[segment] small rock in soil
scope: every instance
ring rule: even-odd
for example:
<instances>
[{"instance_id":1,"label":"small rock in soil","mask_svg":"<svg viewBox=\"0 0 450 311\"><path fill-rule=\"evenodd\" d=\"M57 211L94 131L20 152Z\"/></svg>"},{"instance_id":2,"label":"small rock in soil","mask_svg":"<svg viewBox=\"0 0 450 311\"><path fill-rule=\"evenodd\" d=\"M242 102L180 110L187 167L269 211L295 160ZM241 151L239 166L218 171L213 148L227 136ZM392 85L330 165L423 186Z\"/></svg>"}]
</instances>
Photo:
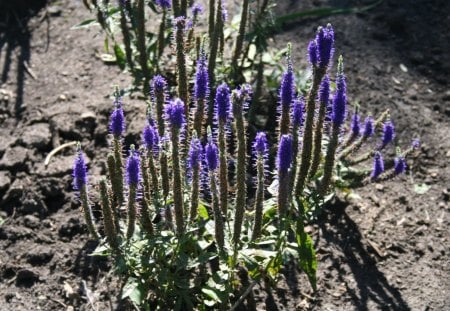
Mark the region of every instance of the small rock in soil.
<instances>
[{"instance_id":1,"label":"small rock in soil","mask_svg":"<svg viewBox=\"0 0 450 311\"><path fill-rule=\"evenodd\" d=\"M34 266L36 266L43 265L47 263L53 258L54 254L54 252L49 247L39 246L31 250L25 255L26 257L27 262Z\"/></svg>"},{"instance_id":2,"label":"small rock in soil","mask_svg":"<svg viewBox=\"0 0 450 311\"><path fill-rule=\"evenodd\" d=\"M74 158L74 156L54 156L51 160L47 167L45 167L44 163L38 163L35 168L35 172L36 170L39 176L62 176L69 175L72 169Z\"/></svg>"},{"instance_id":3,"label":"small rock in soil","mask_svg":"<svg viewBox=\"0 0 450 311\"><path fill-rule=\"evenodd\" d=\"M21 287L32 287L38 280L39 282L39 275L33 271L32 271L28 269L21 269L17 272L16 281L16 286Z\"/></svg>"},{"instance_id":4,"label":"small rock in soil","mask_svg":"<svg viewBox=\"0 0 450 311\"><path fill-rule=\"evenodd\" d=\"M33 215L25 215L24 218L24 225L29 228L34 229L34 228L38 228L40 224L40 219L37 217Z\"/></svg>"},{"instance_id":5,"label":"small rock in soil","mask_svg":"<svg viewBox=\"0 0 450 311\"><path fill-rule=\"evenodd\" d=\"M22 171L27 169L27 167L26 162L28 158L28 151L25 147L18 146L6 150L1 160L0 161L0 168L5 168L11 170L18 171L16 170Z\"/></svg>"},{"instance_id":6,"label":"small rock in soil","mask_svg":"<svg viewBox=\"0 0 450 311\"><path fill-rule=\"evenodd\" d=\"M10 185L11 184L11 180L10 175L8 171L0 171L0 197L7 189Z\"/></svg>"},{"instance_id":7,"label":"small rock in soil","mask_svg":"<svg viewBox=\"0 0 450 311\"><path fill-rule=\"evenodd\" d=\"M83 227L79 219L74 217L70 217L67 222L63 224L62 225L59 230L59 234L61 237L70 238L74 236L83 232Z\"/></svg>"},{"instance_id":8,"label":"small rock in soil","mask_svg":"<svg viewBox=\"0 0 450 311\"><path fill-rule=\"evenodd\" d=\"M35 148L39 150L45 150L49 145L51 141L51 137L52 137L49 124L45 123L37 123L30 126L25 127L20 137L18 142L23 145L30 148Z\"/></svg>"}]
</instances>

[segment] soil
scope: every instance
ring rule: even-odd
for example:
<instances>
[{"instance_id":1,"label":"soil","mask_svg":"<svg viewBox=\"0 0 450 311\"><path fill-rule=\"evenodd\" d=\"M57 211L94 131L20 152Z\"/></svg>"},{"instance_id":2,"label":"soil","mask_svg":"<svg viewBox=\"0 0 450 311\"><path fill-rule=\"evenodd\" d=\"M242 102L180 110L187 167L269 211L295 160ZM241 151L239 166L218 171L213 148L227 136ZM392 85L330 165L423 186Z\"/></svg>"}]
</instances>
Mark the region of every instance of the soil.
<instances>
[{"instance_id":1,"label":"soil","mask_svg":"<svg viewBox=\"0 0 450 311\"><path fill-rule=\"evenodd\" d=\"M430 1L418 0L406 5L394 0L386 0L368 12L304 20L284 26L282 32L275 37L274 46L283 47L289 40L294 46L294 66L306 69L306 47L317 26L331 22L336 32L336 53L345 56L349 102L360 102L362 111L377 114L389 107L397 131L396 144L406 147L414 137L421 137L421 155L408 159L408 174L394 180L357 189L351 199L340 194L309 229L314 236L318 258L318 292L314 294L305 278L294 265L286 268L277 289L267 295L260 287L255 289L259 309L272 310L450 310L449 244L450 150L450 65L449 52L450 2L443 0ZM106 259L89 256L96 245L89 240L71 184L71 171L74 147L64 149L44 165L45 158L52 149L73 140L80 140L88 157L92 184L104 171L102 161L107 149L107 121L112 105L109 96L114 85L127 86L131 81L126 73L121 73L117 67L105 65L98 56L103 47L103 34L94 28L72 30L72 26L91 16L80 1L36 2L34 9L22 10L16 6L4 8L6 1L0 1L0 66L2 70L0 90L0 224L0 310L125 310L118 297L120 283L109 270L111 265ZM281 13L333 5L346 6L364 6L371 1L291 1L283 1L276 9ZM136 140L143 123L145 105L136 100L128 100L125 109L129 125L126 143ZM392 147L386 157L395 154Z\"/></svg>"}]
</instances>

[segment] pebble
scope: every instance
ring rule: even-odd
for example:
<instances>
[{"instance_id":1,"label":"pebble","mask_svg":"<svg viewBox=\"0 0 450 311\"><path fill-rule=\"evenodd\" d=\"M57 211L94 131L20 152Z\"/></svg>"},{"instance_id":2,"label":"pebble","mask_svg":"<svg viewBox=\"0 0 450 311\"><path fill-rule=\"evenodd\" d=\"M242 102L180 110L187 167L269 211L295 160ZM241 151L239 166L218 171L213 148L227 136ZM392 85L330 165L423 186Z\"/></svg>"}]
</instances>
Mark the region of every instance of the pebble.
<instances>
[{"instance_id":1,"label":"pebble","mask_svg":"<svg viewBox=\"0 0 450 311\"><path fill-rule=\"evenodd\" d=\"M32 287L38 280L39 282L39 275L35 272L31 270L27 269L21 269L17 272L16 281L16 286L21 287Z\"/></svg>"},{"instance_id":2,"label":"pebble","mask_svg":"<svg viewBox=\"0 0 450 311\"><path fill-rule=\"evenodd\" d=\"M40 223L40 219L37 217L33 215L25 215L24 218L24 225L29 228L33 229L39 227Z\"/></svg>"},{"instance_id":3,"label":"pebble","mask_svg":"<svg viewBox=\"0 0 450 311\"><path fill-rule=\"evenodd\" d=\"M25 147L18 146L6 150L1 160L0 161L0 168L4 168L12 170L26 170L27 167L25 163L27 161L28 157L28 151Z\"/></svg>"},{"instance_id":4,"label":"pebble","mask_svg":"<svg viewBox=\"0 0 450 311\"><path fill-rule=\"evenodd\" d=\"M10 175L8 171L0 171L0 193L4 191L10 186L11 182L11 180Z\"/></svg>"},{"instance_id":5,"label":"pebble","mask_svg":"<svg viewBox=\"0 0 450 311\"><path fill-rule=\"evenodd\" d=\"M51 141L51 137L52 137L49 124L45 123L37 123L32 125L25 128L20 138L19 139L19 143L27 147L31 148L35 148L41 150L46 149L49 145Z\"/></svg>"}]
</instances>

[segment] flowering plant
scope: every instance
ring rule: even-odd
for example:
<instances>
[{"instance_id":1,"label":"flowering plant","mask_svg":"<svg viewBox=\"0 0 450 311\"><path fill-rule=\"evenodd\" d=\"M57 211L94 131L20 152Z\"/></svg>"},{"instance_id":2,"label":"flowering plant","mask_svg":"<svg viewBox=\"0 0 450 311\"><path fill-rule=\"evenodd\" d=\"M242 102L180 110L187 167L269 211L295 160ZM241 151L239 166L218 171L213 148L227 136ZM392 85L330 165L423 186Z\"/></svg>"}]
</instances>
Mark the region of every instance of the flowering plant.
<instances>
[{"instance_id":1,"label":"flowering plant","mask_svg":"<svg viewBox=\"0 0 450 311\"><path fill-rule=\"evenodd\" d=\"M391 168L385 168L381 152L391 144L395 136L394 127L387 111L375 120L369 116L361 126L357 107L348 123L347 87L342 56L339 56L333 96L329 72L333 62L334 46L334 31L330 24L318 29L315 39L310 42L308 49L313 81L305 98L297 95L290 46L287 55L287 71L283 74L279 92L279 131L275 139L263 132L256 133L250 145L245 113L252 94L250 85L242 85L233 90L225 83L220 84L212 93L205 52L200 53L195 74L192 105L182 98L189 98L183 62L179 62L177 98L170 99L167 80L158 74L149 83L152 96L140 148L130 145L127 159L123 158L123 134L125 130L125 119L122 100L117 96L110 122L110 131L113 137L112 151L107 157L108 176L99 183L104 237L100 234L90 206L87 172L82 151L78 150L74 168L74 187L79 193L87 226L93 238L101 241L96 254L113 256L118 273L127 278L122 297L128 297L138 307L144 309L234 309L246 300L249 308L254 304L252 289L258 283L275 284L280 270L288 260L296 260L315 291L317 262L311 237L304 228L320 210L338 186L354 183L358 178L362 184L394 177L406 170L405 158L417 144L398 155ZM357 176L350 174L354 166L373 156L373 169L365 170ZM366 143L382 128L381 141L374 151ZM251 164L256 168L256 193L252 195L249 175ZM276 151L275 168L272 173L270 169L270 150ZM206 119L208 101L213 103L212 122ZM252 156L246 154L251 144Z\"/></svg>"}]
</instances>

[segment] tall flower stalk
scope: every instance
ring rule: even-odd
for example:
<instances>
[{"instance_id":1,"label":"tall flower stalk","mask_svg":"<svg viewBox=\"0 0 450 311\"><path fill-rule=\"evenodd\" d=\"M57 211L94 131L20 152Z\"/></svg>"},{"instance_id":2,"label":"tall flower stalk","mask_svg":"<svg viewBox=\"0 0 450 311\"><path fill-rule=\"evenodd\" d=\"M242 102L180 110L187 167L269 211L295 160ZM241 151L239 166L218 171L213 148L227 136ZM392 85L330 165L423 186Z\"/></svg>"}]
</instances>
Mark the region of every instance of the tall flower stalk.
<instances>
[{"instance_id":1,"label":"tall flower stalk","mask_svg":"<svg viewBox=\"0 0 450 311\"><path fill-rule=\"evenodd\" d=\"M233 234L233 241L235 246L239 244L246 201L247 190L246 185L246 134L243 113L244 107L250 95L251 90L249 85L244 85L239 89L232 92L232 106L234 121L235 131L237 139L237 154L236 183L237 192L236 190L234 229Z\"/></svg>"},{"instance_id":2,"label":"tall flower stalk","mask_svg":"<svg viewBox=\"0 0 450 311\"><path fill-rule=\"evenodd\" d=\"M87 182L87 170L85 161L84 156L79 145L78 144L77 150L78 148L77 156L73 168L73 178L74 176L73 186L76 191L78 191L84 216L89 232L94 239L99 239L99 235L95 226L93 219L92 209L91 208L88 197Z\"/></svg>"},{"instance_id":3,"label":"tall flower stalk","mask_svg":"<svg viewBox=\"0 0 450 311\"><path fill-rule=\"evenodd\" d=\"M215 104L215 115L218 131L219 155L220 163L219 167L220 201L220 207L224 215L227 215L228 197L228 172L226 134L226 128L228 125L230 118L231 107L230 94L230 90L227 84L223 83L216 89Z\"/></svg>"},{"instance_id":4,"label":"tall flower stalk","mask_svg":"<svg viewBox=\"0 0 450 311\"><path fill-rule=\"evenodd\" d=\"M320 84L327 70L334 51L334 31L329 23L326 28L319 27L315 40L310 43L308 48L309 60L312 66L313 74L312 84L308 93L306 108L306 117L302 143L303 143L300 167L297 174L297 179L295 189L295 196L299 197L302 193L306 182L310 167L313 147L314 118L315 116L315 101Z\"/></svg>"},{"instance_id":5,"label":"tall flower stalk","mask_svg":"<svg viewBox=\"0 0 450 311\"><path fill-rule=\"evenodd\" d=\"M332 107L332 131L326 154L324 167L324 171L322 180L319 191L320 195L324 196L328 190L334 168L335 156L339 140L339 136L341 128L345 120L347 113L347 108L346 83L343 68L343 59L341 55L339 58L336 81L336 90L333 98Z\"/></svg>"},{"instance_id":6,"label":"tall flower stalk","mask_svg":"<svg viewBox=\"0 0 450 311\"><path fill-rule=\"evenodd\" d=\"M182 235L184 228L184 219L183 196L183 190L181 176L179 148L180 140L180 132L185 125L184 111L185 105L181 99L176 99L168 104L166 108L167 119L169 123L171 130L172 155L173 177L173 199L175 212L176 230L178 235Z\"/></svg>"},{"instance_id":7,"label":"tall flower stalk","mask_svg":"<svg viewBox=\"0 0 450 311\"><path fill-rule=\"evenodd\" d=\"M210 189L212 197L212 203L215 225L215 239L218 246L220 250L224 250L224 225L222 213L219 206L219 200L217 188L216 177L216 171L218 167L219 163L219 157L217 145L213 141L211 135L208 136L208 142L205 147L205 155L204 155L209 178Z\"/></svg>"},{"instance_id":8,"label":"tall flower stalk","mask_svg":"<svg viewBox=\"0 0 450 311\"><path fill-rule=\"evenodd\" d=\"M310 177L314 177L320 164L321 159L322 155L322 143L324 122L326 114L326 109L328 105L329 100L330 88L330 83L328 75L325 75L320 85L318 98L319 104L319 110L318 115L315 126L313 154L312 162L309 175Z\"/></svg>"},{"instance_id":9,"label":"tall flower stalk","mask_svg":"<svg viewBox=\"0 0 450 311\"><path fill-rule=\"evenodd\" d=\"M266 134L262 132L258 132L254 141L253 144L254 155L256 160L257 176L257 183L256 196L254 208L255 212L253 230L251 240L253 241L259 238L261 234L263 211L264 194L265 172L265 168L267 160L268 154L268 146Z\"/></svg>"}]
</instances>

